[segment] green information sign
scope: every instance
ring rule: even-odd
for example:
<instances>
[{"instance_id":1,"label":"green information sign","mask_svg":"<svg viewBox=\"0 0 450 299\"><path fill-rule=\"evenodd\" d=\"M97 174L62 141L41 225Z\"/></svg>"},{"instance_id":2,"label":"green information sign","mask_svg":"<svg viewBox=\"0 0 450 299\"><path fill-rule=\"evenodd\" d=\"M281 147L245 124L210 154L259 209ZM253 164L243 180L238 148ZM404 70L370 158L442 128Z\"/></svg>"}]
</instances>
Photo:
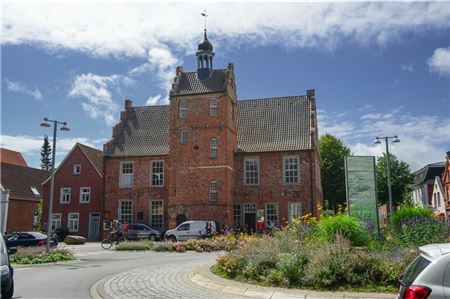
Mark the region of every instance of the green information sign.
<instances>
[{"instance_id":1,"label":"green information sign","mask_svg":"<svg viewBox=\"0 0 450 299\"><path fill-rule=\"evenodd\" d=\"M378 209L375 174L375 157L371 156L349 156L345 158L345 174L346 180L347 202L348 211L349 215L353 216L368 224L378 231L379 225Z\"/></svg>"}]
</instances>

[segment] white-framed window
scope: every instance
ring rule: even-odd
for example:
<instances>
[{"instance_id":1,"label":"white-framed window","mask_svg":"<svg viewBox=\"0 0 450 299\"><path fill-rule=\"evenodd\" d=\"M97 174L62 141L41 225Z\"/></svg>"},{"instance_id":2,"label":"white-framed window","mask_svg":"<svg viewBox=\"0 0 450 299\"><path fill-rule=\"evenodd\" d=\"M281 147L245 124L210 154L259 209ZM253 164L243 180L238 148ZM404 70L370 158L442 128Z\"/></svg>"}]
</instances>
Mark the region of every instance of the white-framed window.
<instances>
[{"instance_id":1,"label":"white-framed window","mask_svg":"<svg viewBox=\"0 0 450 299\"><path fill-rule=\"evenodd\" d=\"M210 158L212 159L216 159L218 155L218 143L217 138L211 138L210 143Z\"/></svg>"},{"instance_id":2,"label":"white-framed window","mask_svg":"<svg viewBox=\"0 0 450 299\"><path fill-rule=\"evenodd\" d=\"M256 213L256 204L252 203L248 203L244 204L244 213Z\"/></svg>"},{"instance_id":3,"label":"white-framed window","mask_svg":"<svg viewBox=\"0 0 450 299\"><path fill-rule=\"evenodd\" d=\"M217 116L218 107L217 106L217 100L216 98L212 98L211 100L210 98L210 116Z\"/></svg>"},{"instance_id":4,"label":"white-framed window","mask_svg":"<svg viewBox=\"0 0 450 299\"><path fill-rule=\"evenodd\" d=\"M68 213L68 228L70 232L78 232L79 228L79 213Z\"/></svg>"},{"instance_id":5,"label":"white-framed window","mask_svg":"<svg viewBox=\"0 0 450 299\"><path fill-rule=\"evenodd\" d=\"M80 190L80 199L79 197L80 203L89 203L90 201L90 195L91 191L90 187L81 187Z\"/></svg>"},{"instance_id":6,"label":"white-framed window","mask_svg":"<svg viewBox=\"0 0 450 299\"><path fill-rule=\"evenodd\" d=\"M130 200L119 200L119 206L118 217L120 222L125 223L132 223L133 217L133 210L132 201Z\"/></svg>"},{"instance_id":7,"label":"white-framed window","mask_svg":"<svg viewBox=\"0 0 450 299\"><path fill-rule=\"evenodd\" d=\"M179 103L179 117L182 118L186 118L187 116L188 109L188 105L187 100L181 100Z\"/></svg>"},{"instance_id":8,"label":"white-framed window","mask_svg":"<svg viewBox=\"0 0 450 299\"><path fill-rule=\"evenodd\" d=\"M164 161L152 161L151 164L151 186L154 187L163 187L164 185Z\"/></svg>"},{"instance_id":9,"label":"white-framed window","mask_svg":"<svg viewBox=\"0 0 450 299\"><path fill-rule=\"evenodd\" d=\"M233 212L234 226L237 227L242 225L242 205L240 204L233 204Z\"/></svg>"},{"instance_id":10,"label":"white-framed window","mask_svg":"<svg viewBox=\"0 0 450 299\"><path fill-rule=\"evenodd\" d=\"M187 144L188 142L188 131L186 130L181 130L180 135L180 143L183 144Z\"/></svg>"},{"instance_id":11,"label":"white-framed window","mask_svg":"<svg viewBox=\"0 0 450 299\"><path fill-rule=\"evenodd\" d=\"M210 184L209 197L210 201L217 201L218 196L217 191L217 181L213 180L209 182L211 183Z\"/></svg>"},{"instance_id":12,"label":"white-framed window","mask_svg":"<svg viewBox=\"0 0 450 299\"><path fill-rule=\"evenodd\" d=\"M279 224L279 215L278 204L276 203L267 203L265 212L266 214L266 225L269 226L278 226Z\"/></svg>"},{"instance_id":13,"label":"white-framed window","mask_svg":"<svg viewBox=\"0 0 450 299\"><path fill-rule=\"evenodd\" d=\"M150 226L153 228L161 230L163 229L164 217L163 218L164 215L163 200L157 199L159 200L151 200L150 203Z\"/></svg>"},{"instance_id":14,"label":"white-framed window","mask_svg":"<svg viewBox=\"0 0 450 299\"><path fill-rule=\"evenodd\" d=\"M41 195L40 194L36 187L30 187L30 188L34 195L35 196L37 197Z\"/></svg>"},{"instance_id":15,"label":"white-framed window","mask_svg":"<svg viewBox=\"0 0 450 299\"><path fill-rule=\"evenodd\" d=\"M81 173L81 166L80 164L76 164L74 165L73 166L73 174L78 175Z\"/></svg>"},{"instance_id":16,"label":"white-framed window","mask_svg":"<svg viewBox=\"0 0 450 299\"><path fill-rule=\"evenodd\" d=\"M60 190L60 203L62 204L66 204L70 203L71 197L71 188L69 187L62 187Z\"/></svg>"},{"instance_id":17,"label":"white-framed window","mask_svg":"<svg viewBox=\"0 0 450 299\"><path fill-rule=\"evenodd\" d=\"M289 202L288 205L288 220L290 223L293 219L298 218L301 216L301 203L295 202Z\"/></svg>"},{"instance_id":18,"label":"white-framed window","mask_svg":"<svg viewBox=\"0 0 450 299\"><path fill-rule=\"evenodd\" d=\"M61 213L53 213L52 216L52 231L54 231L59 228L61 228L61 217L62 217Z\"/></svg>"},{"instance_id":19,"label":"white-framed window","mask_svg":"<svg viewBox=\"0 0 450 299\"><path fill-rule=\"evenodd\" d=\"M298 156L287 156L283 157L283 180L284 184L297 184L299 180L299 175L298 164L299 166L298 160L299 162Z\"/></svg>"},{"instance_id":20,"label":"white-framed window","mask_svg":"<svg viewBox=\"0 0 450 299\"><path fill-rule=\"evenodd\" d=\"M134 166L133 162L121 162L120 167L120 180L119 184L120 188L129 188L133 187Z\"/></svg>"},{"instance_id":21,"label":"white-framed window","mask_svg":"<svg viewBox=\"0 0 450 299\"><path fill-rule=\"evenodd\" d=\"M245 185L258 185L259 183L259 158L245 158L244 161L244 181Z\"/></svg>"}]
</instances>

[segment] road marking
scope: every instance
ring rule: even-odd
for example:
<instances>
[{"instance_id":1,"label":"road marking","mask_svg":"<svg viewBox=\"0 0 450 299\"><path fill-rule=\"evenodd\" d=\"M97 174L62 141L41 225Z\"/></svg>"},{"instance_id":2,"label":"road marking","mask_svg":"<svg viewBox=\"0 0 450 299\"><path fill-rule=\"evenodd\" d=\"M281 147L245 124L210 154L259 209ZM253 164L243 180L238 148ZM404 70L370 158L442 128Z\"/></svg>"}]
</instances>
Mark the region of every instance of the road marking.
<instances>
[{"instance_id":1,"label":"road marking","mask_svg":"<svg viewBox=\"0 0 450 299\"><path fill-rule=\"evenodd\" d=\"M34 268L28 267L26 268L16 268L15 267L14 272L26 270L32 269Z\"/></svg>"},{"instance_id":2,"label":"road marking","mask_svg":"<svg viewBox=\"0 0 450 299\"><path fill-rule=\"evenodd\" d=\"M129 259L133 259L142 258L138 256L136 257L132 256L134 257L114 257L110 259L116 260Z\"/></svg>"}]
</instances>

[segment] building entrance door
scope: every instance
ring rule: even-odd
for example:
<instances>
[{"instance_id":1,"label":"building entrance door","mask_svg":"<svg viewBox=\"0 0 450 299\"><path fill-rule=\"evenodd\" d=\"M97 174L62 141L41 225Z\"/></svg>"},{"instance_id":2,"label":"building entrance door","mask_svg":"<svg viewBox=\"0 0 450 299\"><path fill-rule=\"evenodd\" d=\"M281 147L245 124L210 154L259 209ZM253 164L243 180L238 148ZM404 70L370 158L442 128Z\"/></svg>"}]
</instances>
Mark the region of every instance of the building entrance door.
<instances>
[{"instance_id":1,"label":"building entrance door","mask_svg":"<svg viewBox=\"0 0 450 299\"><path fill-rule=\"evenodd\" d=\"M252 233L256 232L256 204L244 204L244 227L246 227L246 232L248 233Z\"/></svg>"},{"instance_id":2,"label":"building entrance door","mask_svg":"<svg viewBox=\"0 0 450 299\"><path fill-rule=\"evenodd\" d=\"M98 240L100 236L100 213L90 213L89 220L89 228L88 239L93 240Z\"/></svg>"}]
</instances>

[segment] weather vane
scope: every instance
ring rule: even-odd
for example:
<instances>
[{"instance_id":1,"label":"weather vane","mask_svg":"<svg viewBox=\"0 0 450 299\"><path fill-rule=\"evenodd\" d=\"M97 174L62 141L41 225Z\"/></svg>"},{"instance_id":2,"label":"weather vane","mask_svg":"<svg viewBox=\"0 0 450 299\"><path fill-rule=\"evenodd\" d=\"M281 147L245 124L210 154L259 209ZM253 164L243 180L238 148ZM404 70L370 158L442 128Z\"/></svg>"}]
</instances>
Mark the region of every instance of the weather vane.
<instances>
[{"instance_id":1,"label":"weather vane","mask_svg":"<svg viewBox=\"0 0 450 299\"><path fill-rule=\"evenodd\" d=\"M203 13L200 14L204 17L204 23L205 29L204 29L206 32L206 19L208 15L207 16L206 10L206 8Z\"/></svg>"}]
</instances>

